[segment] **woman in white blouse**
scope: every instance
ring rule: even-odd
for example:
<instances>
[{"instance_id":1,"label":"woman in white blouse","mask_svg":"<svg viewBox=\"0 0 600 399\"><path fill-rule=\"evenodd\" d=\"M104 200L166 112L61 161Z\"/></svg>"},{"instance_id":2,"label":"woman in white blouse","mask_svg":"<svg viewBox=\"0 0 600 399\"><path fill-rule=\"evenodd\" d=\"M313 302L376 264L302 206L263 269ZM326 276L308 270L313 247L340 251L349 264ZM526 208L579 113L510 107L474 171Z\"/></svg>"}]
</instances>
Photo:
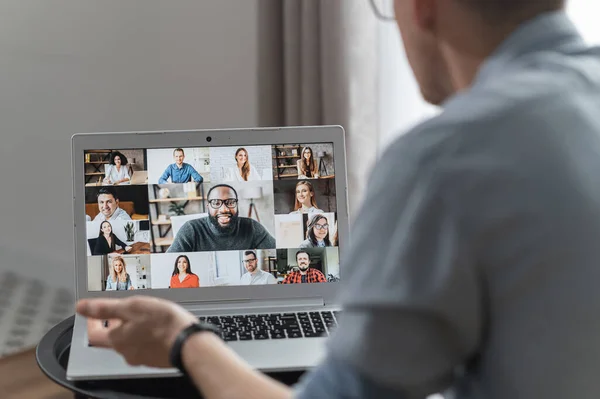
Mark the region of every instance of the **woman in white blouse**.
<instances>
[{"instance_id":1,"label":"woman in white blouse","mask_svg":"<svg viewBox=\"0 0 600 399\"><path fill-rule=\"evenodd\" d=\"M248 153L245 148L238 148L235 154L236 166L231 168L229 167L227 180L236 181L249 181L262 180L259 174L249 161Z\"/></svg>"},{"instance_id":2,"label":"woman in white blouse","mask_svg":"<svg viewBox=\"0 0 600 399\"><path fill-rule=\"evenodd\" d=\"M118 152L113 152L111 156L109 163L106 168L105 173L105 177L103 181L104 184L115 185L126 183L130 181L129 171L127 166L126 166L128 162L126 157L122 154Z\"/></svg>"}]
</instances>

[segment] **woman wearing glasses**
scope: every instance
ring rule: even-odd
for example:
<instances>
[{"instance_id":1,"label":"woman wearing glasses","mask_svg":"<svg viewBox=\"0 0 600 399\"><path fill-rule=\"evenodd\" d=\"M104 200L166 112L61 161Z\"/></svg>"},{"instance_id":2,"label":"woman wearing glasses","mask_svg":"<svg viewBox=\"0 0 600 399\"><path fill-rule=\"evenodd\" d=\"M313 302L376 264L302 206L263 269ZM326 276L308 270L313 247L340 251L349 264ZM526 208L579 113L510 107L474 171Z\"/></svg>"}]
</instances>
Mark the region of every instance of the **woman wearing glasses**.
<instances>
[{"instance_id":1,"label":"woman wearing glasses","mask_svg":"<svg viewBox=\"0 0 600 399\"><path fill-rule=\"evenodd\" d=\"M328 247L332 246L331 242L329 238L329 226L327 218L322 214L315 214L310 217L308 222L307 229L307 239L302 242L299 246L299 248Z\"/></svg>"},{"instance_id":2,"label":"woman wearing glasses","mask_svg":"<svg viewBox=\"0 0 600 399\"><path fill-rule=\"evenodd\" d=\"M174 268L170 282L170 288L197 288L200 286L199 281L199 277L191 271L191 264L187 255L181 255L176 258Z\"/></svg>"},{"instance_id":3,"label":"woman wearing glasses","mask_svg":"<svg viewBox=\"0 0 600 399\"><path fill-rule=\"evenodd\" d=\"M312 149L310 147L306 147L302 149L301 158L297 161L298 179L304 179L317 178L319 177L317 163L314 158Z\"/></svg>"}]
</instances>

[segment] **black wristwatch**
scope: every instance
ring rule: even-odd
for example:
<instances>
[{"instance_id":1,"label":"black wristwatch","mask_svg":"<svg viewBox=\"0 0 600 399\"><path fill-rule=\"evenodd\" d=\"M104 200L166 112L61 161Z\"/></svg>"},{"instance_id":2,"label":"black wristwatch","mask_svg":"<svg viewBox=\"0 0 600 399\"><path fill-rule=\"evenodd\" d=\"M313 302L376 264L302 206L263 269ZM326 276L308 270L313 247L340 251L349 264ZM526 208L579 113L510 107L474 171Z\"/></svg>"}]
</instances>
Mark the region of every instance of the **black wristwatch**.
<instances>
[{"instance_id":1,"label":"black wristwatch","mask_svg":"<svg viewBox=\"0 0 600 399\"><path fill-rule=\"evenodd\" d=\"M176 338L174 343L171 349L169 359L171 364L178 369L185 375L187 375L187 373L183 366L181 349L186 340L192 335L196 333L206 331L215 333L218 336L220 336L220 329L212 324L201 322L192 324L181 331Z\"/></svg>"}]
</instances>

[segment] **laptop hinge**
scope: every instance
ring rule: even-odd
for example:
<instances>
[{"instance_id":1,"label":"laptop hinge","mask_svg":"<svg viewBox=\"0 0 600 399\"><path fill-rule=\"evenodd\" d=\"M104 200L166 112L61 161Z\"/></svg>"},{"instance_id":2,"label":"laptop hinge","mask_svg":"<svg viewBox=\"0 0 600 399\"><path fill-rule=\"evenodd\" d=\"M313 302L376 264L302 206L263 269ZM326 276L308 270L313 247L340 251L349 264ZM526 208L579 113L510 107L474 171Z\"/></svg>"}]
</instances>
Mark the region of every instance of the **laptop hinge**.
<instances>
[{"instance_id":1,"label":"laptop hinge","mask_svg":"<svg viewBox=\"0 0 600 399\"><path fill-rule=\"evenodd\" d=\"M179 304L192 313L203 312L237 311L252 312L274 312L297 311L302 309L323 307L325 305L323 297L312 297L308 298L290 298L284 299L280 298L274 299L236 299L213 301L207 301L179 302Z\"/></svg>"}]
</instances>

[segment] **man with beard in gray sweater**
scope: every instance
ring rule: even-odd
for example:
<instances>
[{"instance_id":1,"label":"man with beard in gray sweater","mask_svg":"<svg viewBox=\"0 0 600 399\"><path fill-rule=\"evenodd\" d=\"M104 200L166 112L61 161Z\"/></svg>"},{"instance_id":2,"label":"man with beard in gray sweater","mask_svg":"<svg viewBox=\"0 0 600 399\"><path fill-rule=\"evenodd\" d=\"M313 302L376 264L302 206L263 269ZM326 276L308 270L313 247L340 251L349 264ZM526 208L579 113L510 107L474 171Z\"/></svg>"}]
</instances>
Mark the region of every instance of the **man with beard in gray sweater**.
<instances>
[{"instance_id":1,"label":"man with beard in gray sweater","mask_svg":"<svg viewBox=\"0 0 600 399\"><path fill-rule=\"evenodd\" d=\"M225 184L220 184L212 187L207 193L209 217L191 220L185 223L179 231L167 252L182 252L215 251L252 249L268 249L275 248L275 239L260 223L252 219L238 216L238 195L234 188Z\"/></svg>"}]
</instances>

